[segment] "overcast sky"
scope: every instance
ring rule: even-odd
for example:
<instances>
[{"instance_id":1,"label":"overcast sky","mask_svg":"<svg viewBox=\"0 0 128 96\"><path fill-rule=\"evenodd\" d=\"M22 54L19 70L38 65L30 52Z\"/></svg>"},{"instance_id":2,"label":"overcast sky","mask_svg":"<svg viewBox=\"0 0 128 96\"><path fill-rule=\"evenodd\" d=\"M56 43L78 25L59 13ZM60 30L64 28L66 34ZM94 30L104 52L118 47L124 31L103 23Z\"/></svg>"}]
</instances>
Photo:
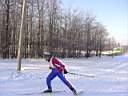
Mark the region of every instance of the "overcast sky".
<instances>
[{"instance_id":1,"label":"overcast sky","mask_svg":"<svg viewBox=\"0 0 128 96\"><path fill-rule=\"evenodd\" d=\"M105 26L107 30L110 34L110 36L113 36L116 40L122 44L128 44L128 0L61 0L62 2L62 6L66 7L67 8L73 8L87 11L87 10L91 12L97 17L98 21L102 23L104 26L105 24Z\"/></svg>"}]
</instances>

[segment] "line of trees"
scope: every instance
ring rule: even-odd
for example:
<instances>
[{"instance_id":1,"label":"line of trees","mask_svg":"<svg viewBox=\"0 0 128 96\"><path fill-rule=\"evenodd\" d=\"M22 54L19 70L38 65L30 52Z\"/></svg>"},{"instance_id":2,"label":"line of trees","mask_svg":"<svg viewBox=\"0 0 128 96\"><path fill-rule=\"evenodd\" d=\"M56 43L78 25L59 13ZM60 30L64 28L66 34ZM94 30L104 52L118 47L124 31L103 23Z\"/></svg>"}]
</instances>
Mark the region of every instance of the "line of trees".
<instances>
[{"instance_id":1,"label":"line of trees","mask_svg":"<svg viewBox=\"0 0 128 96\"><path fill-rule=\"evenodd\" d=\"M25 19L23 33L23 37L22 56L25 58L35 58L42 57L42 53L45 52L55 52L59 54L59 56L64 57L80 57L82 52L86 52L85 57L89 57L92 51L96 53L96 56L100 56L102 51L111 49L111 46L117 46L116 42L113 39L112 43L109 37L108 39L108 33L105 27L101 23L97 21L96 17L91 14L88 13L90 12L82 12L78 10L72 9L65 9L61 7L61 5L60 0L26 0ZM0 57L5 58L17 58L18 44L20 30L21 16L23 0L0 0Z\"/></svg>"}]
</instances>

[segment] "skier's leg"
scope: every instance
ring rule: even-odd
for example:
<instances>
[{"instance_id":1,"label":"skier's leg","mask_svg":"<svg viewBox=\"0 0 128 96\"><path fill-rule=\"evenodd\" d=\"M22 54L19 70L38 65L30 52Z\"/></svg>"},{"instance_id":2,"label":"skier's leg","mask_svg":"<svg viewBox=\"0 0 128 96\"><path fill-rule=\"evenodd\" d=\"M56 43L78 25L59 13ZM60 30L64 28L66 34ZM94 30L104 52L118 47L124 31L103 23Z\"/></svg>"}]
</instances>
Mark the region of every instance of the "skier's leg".
<instances>
[{"instance_id":1,"label":"skier's leg","mask_svg":"<svg viewBox=\"0 0 128 96\"><path fill-rule=\"evenodd\" d=\"M73 93L73 94L77 95L77 93L75 89L64 76L62 73L59 73L57 74L58 76L64 83L65 84L68 86Z\"/></svg>"},{"instance_id":2,"label":"skier's leg","mask_svg":"<svg viewBox=\"0 0 128 96\"><path fill-rule=\"evenodd\" d=\"M51 82L57 75L55 68L54 70L53 68L50 74L49 74L46 80L48 88L49 89L51 89L52 91Z\"/></svg>"},{"instance_id":3,"label":"skier's leg","mask_svg":"<svg viewBox=\"0 0 128 96\"><path fill-rule=\"evenodd\" d=\"M59 73L57 74L60 79L65 83L63 84L66 84L71 90L74 89L73 87L65 77L62 73Z\"/></svg>"}]
</instances>

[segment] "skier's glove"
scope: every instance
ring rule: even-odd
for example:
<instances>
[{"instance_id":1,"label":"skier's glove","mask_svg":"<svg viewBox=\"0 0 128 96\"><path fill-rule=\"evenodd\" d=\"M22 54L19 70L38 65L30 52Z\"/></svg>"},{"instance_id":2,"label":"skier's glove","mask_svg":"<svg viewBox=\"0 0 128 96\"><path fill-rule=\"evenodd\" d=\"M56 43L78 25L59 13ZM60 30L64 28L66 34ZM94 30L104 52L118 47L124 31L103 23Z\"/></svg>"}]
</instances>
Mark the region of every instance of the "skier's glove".
<instances>
[{"instance_id":1,"label":"skier's glove","mask_svg":"<svg viewBox=\"0 0 128 96\"><path fill-rule=\"evenodd\" d=\"M49 67L49 69L52 69L52 67Z\"/></svg>"},{"instance_id":2,"label":"skier's glove","mask_svg":"<svg viewBox=\"0 0 128 96\"><path fill-rule=\"evenodd\" d=\"M68 72L65 68L64 70L64 74L67 74Z\"/></svg>"}]
</instances>

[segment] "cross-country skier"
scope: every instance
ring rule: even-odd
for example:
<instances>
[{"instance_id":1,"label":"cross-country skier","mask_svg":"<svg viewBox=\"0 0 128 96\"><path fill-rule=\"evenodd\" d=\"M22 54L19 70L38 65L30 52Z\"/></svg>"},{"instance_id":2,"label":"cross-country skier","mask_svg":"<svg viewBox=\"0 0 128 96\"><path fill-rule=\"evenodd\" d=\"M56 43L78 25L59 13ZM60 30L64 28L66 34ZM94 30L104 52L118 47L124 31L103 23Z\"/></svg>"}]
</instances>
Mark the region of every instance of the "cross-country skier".
<instances>
[{"instance_id":1,"label":"cross-country skier","mask_svg":"<svg viewBox=\"0 0 128 96\"><path fill-rule=\"evenodd\" d=\"M65 70L65 66L59 59L52 56L50 56L45 60L48 61L50 63L49 66L50 70L51 68L51 72L47 77L46 81L47 83L48 89L44 91L44 93L48 93L46 92L51 93L52 91L51 81L56 77L56 76L60 78L63 82L64 84L68 86L68 87L73 93L74 94L76 95L77 93L75 89L69 82L65 77L65 76L63 75L68 73L66 69Z\"/></svg>"}]
</instances>

